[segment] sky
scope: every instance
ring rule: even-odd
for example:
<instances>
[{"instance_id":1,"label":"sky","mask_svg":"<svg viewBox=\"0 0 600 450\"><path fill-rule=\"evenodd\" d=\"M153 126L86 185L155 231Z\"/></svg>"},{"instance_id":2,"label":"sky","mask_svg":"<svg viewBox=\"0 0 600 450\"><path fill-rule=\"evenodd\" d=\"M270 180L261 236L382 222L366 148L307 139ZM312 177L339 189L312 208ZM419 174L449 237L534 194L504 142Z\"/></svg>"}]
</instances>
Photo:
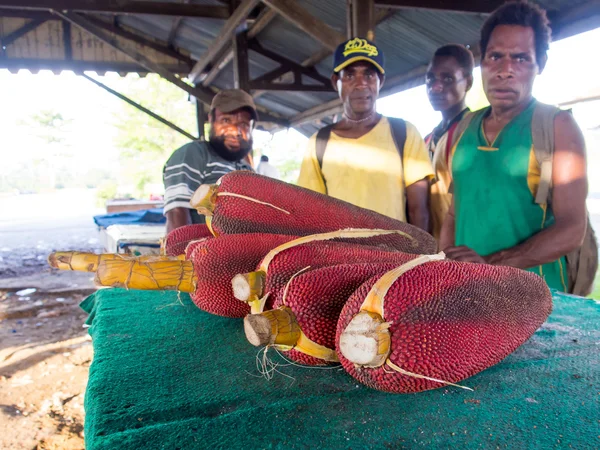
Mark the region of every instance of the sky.
<instances>
[{"instance_id":1,"label":"sky","mask_svg":"<svg viewBox=\"0 0 600 450\"><path fill-rule=\"evenodd\" d=\"M6 70L0 70L0 153L4 164L10 165L24 156L17 150L39 146L39 141L28 134L22 123L23 119L41 110L48 109L57 109L67 117L77 117L77 128L72 140L83 158L89 163L91 157L98 166L111 165L119 153L112 144L116 131L112 125L113 113L121 107L121 101L83 78L66 71L57 76L45 70L34 75L25 70L13 75ZM558 103L580 97L590 92L600 92L599 62L595 56L600 43L600 28L550 44L548 65L536 82L534 94L539 100L550 103ZM439 113L434 112L428 102L423 85L379 100L377 105L378 111L386 115L404 118L413 123L423 136L427 134L440 120ZM265 134L255 136L257 143L272 139L272 148L282 151L278 155L268 154L275 162L293 152L295 157L300 157L307 138L294 130L279 132L272 137ZM600 125L600 100L579 105L574 110L575 117L583 130ZM474 86L470 100L481 94L480 69L476 69ZM119 75L108 73L103 81L108 84ZM176 123L178 118L168 118ZM45 149L38 149L42 156Z\"/></svg>"}]
</instances>

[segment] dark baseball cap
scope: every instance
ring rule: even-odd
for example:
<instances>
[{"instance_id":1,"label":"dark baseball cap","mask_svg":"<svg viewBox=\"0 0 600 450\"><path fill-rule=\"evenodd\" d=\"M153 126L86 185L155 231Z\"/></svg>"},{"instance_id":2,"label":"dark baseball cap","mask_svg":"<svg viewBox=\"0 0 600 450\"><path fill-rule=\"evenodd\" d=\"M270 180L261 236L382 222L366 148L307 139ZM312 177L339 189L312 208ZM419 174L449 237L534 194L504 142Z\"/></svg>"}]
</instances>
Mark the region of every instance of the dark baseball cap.
<instances>
[{"instance_id":1,"label":"dark baseball cap","mask_svg":"<svg viewBox=\"0 0 600 450\"><path fill-rule=\"evenodd\" d=\"M239 89L226 89L217 93L213 98L210 109L211 113L215 109L225 113L229 113L241 108L248 108L252 113L254 120L258 120L258 114L252 96L243 90Z\"/></svg>"},{"instance_id":2,"label":"dark baseball cap","mask_svg":"<svg viewBox=\"0 0 600 450\"><path fill-rule=\"evenodd\" d=\"M366 61L374 65L381 74L385 74L384 65L384 53L374 43L366 39L358 38L353 38L344 42L337 47L334 56L334 67L333 71L337 73L354 62L361 61Z\"/></svg>"}]
</instances>

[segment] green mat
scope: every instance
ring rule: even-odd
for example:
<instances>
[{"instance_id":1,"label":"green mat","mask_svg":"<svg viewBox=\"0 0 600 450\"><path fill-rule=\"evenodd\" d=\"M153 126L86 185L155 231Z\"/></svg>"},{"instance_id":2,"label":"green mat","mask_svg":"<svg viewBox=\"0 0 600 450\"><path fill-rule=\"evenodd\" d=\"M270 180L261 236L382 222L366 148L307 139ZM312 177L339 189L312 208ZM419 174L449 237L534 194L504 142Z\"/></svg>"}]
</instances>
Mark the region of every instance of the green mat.
<instances>
[{"instance_id":1,"label":"green mat","mask_svg":"<svg viewBox=\"0 0 600 450\"><path fill-rule=\"evenodd\" d=\"M463 382L475 392L450 387L409 395L385 394L362 386L340 369L310 369L288 365L275 352L270 355L280 365L270 381L261 376L256 365L257 350L245 340L241 320L215 317L196 309L186 294L113 289L102 290L87 298L80 306L90 314L88 321L95 351L85 398L85 437L87 449L306 448L499 448L521 449L548 448L600 448L600 305L593 300L555 295L554 312L544 326L524 345L499 364Z\"/></svg>"}]
</instances>

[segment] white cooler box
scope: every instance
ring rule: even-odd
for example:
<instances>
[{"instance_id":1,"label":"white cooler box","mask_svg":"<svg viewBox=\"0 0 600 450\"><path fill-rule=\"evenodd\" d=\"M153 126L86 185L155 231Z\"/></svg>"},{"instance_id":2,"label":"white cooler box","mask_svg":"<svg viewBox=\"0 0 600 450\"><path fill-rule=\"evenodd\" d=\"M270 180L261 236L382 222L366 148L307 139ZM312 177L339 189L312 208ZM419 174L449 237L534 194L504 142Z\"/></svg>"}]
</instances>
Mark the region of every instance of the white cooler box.
<instances>
[{"instance_id":1,"label":"white cooler box","mask_svg":"<svg viewBox=\"0 0 600 450\"><path fill-rule=\"evenodd\" d=\"M119 253L137 255L159 255L161 240L166 234L166 224L154 225L131 225L117 224L111 225L106 228L100 228L100 239L104 247L108 253Z\"/></svg>"}]
</instances>

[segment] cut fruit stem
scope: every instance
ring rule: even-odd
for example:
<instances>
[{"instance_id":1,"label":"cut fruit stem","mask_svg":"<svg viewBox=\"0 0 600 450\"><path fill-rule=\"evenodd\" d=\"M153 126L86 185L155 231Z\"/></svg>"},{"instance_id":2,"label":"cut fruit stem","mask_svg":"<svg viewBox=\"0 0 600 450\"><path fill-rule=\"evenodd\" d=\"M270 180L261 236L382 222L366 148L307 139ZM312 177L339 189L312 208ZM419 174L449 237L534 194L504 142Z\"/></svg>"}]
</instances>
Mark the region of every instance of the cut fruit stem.
<instances>
[{"instance_id":1,"label":"cut fruit stem","mask_svg":"<svg viewBox=\"0 0 600 450\"><path fill-rule=\"evenodd\" d=\"M263 296L263 292L265 284L266 276L265 272L261 271L257 271L236 275L232 280L232 285L234 296L237 299L246 302L250 302L259 300Z\"/></svg>"},{"instance_id":2,"label":"cut fruit stem","mask_svg":"<svg viewBox=\"0 0 600 450\"><path fill-rule=\"evenodd\" d=\"M283 307L278 309L266 311L258 314L252 314L245 317L244 322L244 328L247 339L253 346L275 345L293 347L296 345L300 336L300 329L295 316L291 309L286 307Z\"/></svg>"},{"instance_id":3,"label":"cut fruit stem","mask_svg":"<svg viewBox=\"0 0 600 450\"><path fill-rule=\"evenodd\" d=\"M210 185L206 184L201 184L198 188L194 193L190 201L190 205L200 213L206 216L212 216L214 210L218 188L218 186L214 184Z\"/></svg>"}]
</instances>

